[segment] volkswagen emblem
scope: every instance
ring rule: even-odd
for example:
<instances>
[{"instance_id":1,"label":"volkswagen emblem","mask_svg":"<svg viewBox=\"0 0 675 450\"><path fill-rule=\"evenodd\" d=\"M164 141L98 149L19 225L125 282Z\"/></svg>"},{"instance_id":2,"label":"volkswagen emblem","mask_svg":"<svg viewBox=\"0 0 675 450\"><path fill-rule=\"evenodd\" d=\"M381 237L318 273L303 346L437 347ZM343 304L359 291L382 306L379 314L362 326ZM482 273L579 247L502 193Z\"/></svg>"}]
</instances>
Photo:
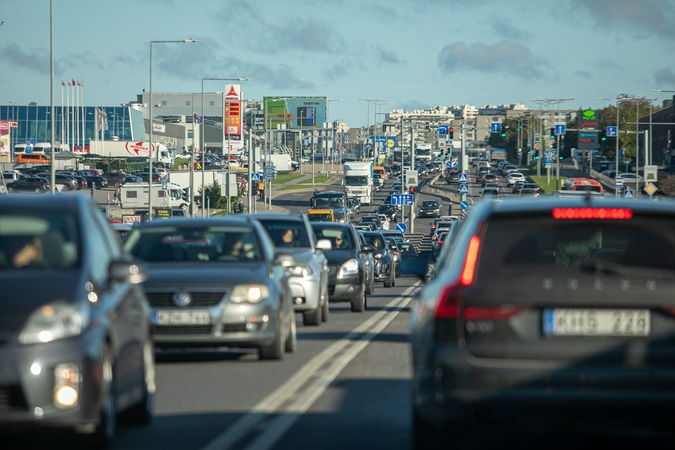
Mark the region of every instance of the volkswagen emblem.
<instances>
[{"instance_id":1,"label":"volkswagen emblem","mask_svg":"<svg viewBox=\"0 0 675 450\"><path fill-rule=\"evenodd\" d=\"M190 304L192 300L189 293L184 291L180 291L175 293L174 294L172 298L172 299L175 305L180 307L184 307L189 305Z\"/></svg>"}]
</instances>

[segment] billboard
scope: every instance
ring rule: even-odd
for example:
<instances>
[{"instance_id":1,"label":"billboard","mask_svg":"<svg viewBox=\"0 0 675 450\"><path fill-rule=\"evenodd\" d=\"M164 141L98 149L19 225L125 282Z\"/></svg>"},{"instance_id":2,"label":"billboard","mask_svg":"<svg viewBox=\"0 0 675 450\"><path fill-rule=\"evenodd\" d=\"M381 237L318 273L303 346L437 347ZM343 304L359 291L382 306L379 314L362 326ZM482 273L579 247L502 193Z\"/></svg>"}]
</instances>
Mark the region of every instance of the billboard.
<instances>
[{"instance_id":1,"label":"billboard","mask_svg":"<svg viewBox=\"0 0 675 450\"><path fill-rule=\"evenodd\" d=\"M326 120L326 97L263 97L264 107L265 129L277 129L279 125L284 125L288 129L320 129Z\"/></svg>"},{"instance_id":2,"label":"billboard","mask_svg":"<svg viewBox=\"0 0 675 450\"><path fill-rule=\"evenodd\" d=\"M10 153L10 123L6 121L0 121L0 157L5 162L9 161Z\"/></svg>"},{"instance_id":3,"label":"billboard","mask_svg":"<svg viewBox=\"0 0 675 450\"><path fill-rule=\"evenodd\" d=\"M243 148L242 133L242 113L241 108L242 104L241 100L242 98L241 85L237 84L226 84L224 87L223 122L223 131L227 148L224 148L224 152L238 151Z\"/></svg>"}]
</instances>

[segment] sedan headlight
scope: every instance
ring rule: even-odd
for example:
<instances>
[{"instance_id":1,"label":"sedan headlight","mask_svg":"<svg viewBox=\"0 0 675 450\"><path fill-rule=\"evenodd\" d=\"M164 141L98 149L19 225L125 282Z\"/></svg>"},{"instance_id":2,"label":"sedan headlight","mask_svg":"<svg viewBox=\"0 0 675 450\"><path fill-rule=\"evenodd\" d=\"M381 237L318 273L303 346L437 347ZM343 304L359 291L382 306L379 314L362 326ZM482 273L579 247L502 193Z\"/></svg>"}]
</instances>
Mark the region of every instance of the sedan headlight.
<instances>
[{"instance_id":1,"label":"sedan headlight","mask_svg":"<svg viewBox=\"0 0 675 450\"><path fill-rule=\"evenodd\" d=\"M340 278L351 276L358 275L359 269L359 265L357 260L353 258L349 260L342 264L338 276Z\"/></svg>"},{"instance_id":2,"label":"sedan headlight","mask_svg":"<svg viewBox=\"0 0 675 450\"><path fill-rule=\"evenodd\" d=\"M88 326L90 318L90 307L86 302L81 302L74 304L70 304L62 301L58 301L41 307L33 312L27 320L19 336L19 342L22 344L44 343L79 335Z\"/></svg>"},{"instance_id":3,"label":"sedan headlight","mask_svg":"<svg viewBox=\"0 0 675 450\"><path fill-rule=\"evenodd\" d=\"M266 285L242 285L235 287L230 296L230 302L237 303L258 303L268 298L269 296L269 291Z\"/></svg>"},{"instance_id":4,"label":"sedan headlight","mask_svg":"<svg viewBox=\"0 0 675 450\"><path fill-rule=\"evenodd\" d=\"M375 260L376 259L380 259L384 257L385 255L382 253L378 253L374 255Z\"/></svg>"},{"instance_id":5,"label":"sedan headlight","mask_svg":"<svg viewBox=\"0 0 675 450\"><path fill-rule=\"evenodd\" d=\"M313 270L308 266L298 265L300 266L291 267L289 271L291 276L305 277L313 275Z\"/></svg>"}]
</instances>

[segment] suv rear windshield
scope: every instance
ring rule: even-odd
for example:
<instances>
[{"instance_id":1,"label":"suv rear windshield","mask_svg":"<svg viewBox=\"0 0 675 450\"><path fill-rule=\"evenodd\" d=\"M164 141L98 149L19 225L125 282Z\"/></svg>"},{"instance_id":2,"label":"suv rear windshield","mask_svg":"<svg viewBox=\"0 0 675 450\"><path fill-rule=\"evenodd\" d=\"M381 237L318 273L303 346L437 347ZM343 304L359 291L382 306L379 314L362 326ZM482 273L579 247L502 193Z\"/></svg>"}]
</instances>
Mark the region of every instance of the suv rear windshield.
<instances>
[{"instance_id":1,"label":"suv rear windshield","mask_svg":"<svg viewBox=\"0 0 675 450\"><path fill-rule=\"evenodd\" d=\"M560 275L566 278L575 274L608 277L619 277L635 283L636 279L664 279L673 280L675 273L675 225L672 219L648 217L634 217L629 220L557 220L549 216L538 218L523 218L513 217L495 218L488 223L482 244L477 276L477 283L524 282L528 279L540 283L542 273L552 276Z\"/></svg>"}]
</instances>

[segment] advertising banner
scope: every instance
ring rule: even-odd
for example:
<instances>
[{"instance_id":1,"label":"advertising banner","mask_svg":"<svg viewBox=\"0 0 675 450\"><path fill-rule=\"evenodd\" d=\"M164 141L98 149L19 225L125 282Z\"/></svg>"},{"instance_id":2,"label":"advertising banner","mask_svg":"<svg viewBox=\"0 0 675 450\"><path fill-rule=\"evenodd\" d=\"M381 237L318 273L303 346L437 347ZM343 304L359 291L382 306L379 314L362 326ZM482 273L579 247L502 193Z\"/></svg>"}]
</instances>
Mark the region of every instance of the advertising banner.
<instances>
[{"instance_id":1,"label":"advertising banner","mask_svg":"<svg viewBox=\"0 0 675 450\"><path fill-rule=\"evenodd\" d=\"M326 97L264 97L265 129L269 129L274 130L278 129L278 125L285 125L285 129L321 129L326 119Z\"/></svg>"},{"instance_id":2,"label":"advertising banner","mask_svg":"<svg viewBox=\"0 0 675 450\"><path fill-rule=\"evenodd\" d=\"M7 161L9 161L10 155L10 123L7 121L0 121L0 159Z\"/></svg>"},{"instance_id":3,"label":"advertising banner","mask_svg":"<svg viewBox=\"0 0 675 450\"><path fill-rule=\"evenodd\" d=\"M239 151L243 148L242 133L242 113L241 109L242 105L241 99L242 99L241 85L237 84L226 84L224 88L225 95L223 109L223 130L226 142L224 150L224 153L235 151Z\"/></svg>"}]
</instances>

